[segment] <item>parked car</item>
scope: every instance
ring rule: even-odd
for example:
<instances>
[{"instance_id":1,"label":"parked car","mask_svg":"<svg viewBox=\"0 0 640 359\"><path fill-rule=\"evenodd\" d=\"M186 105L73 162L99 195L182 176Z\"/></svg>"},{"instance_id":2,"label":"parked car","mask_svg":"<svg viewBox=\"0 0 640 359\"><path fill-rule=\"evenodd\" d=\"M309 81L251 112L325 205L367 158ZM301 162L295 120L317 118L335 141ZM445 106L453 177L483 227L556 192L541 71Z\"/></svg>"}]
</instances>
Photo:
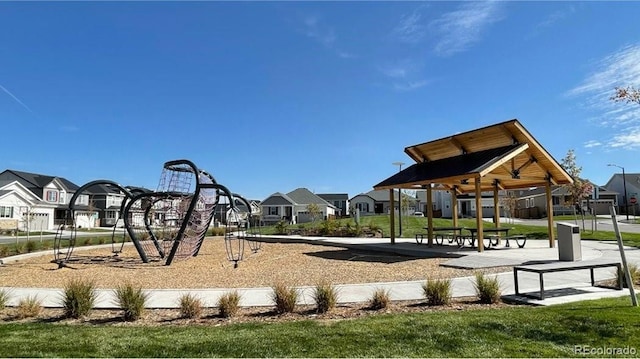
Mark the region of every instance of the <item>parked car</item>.
<instances>
[{"instance_id":1,"label":"parked car","mask_svg":"<svg viewBox=\"0 0 640 359\"><path fill-rule=\"evenodd\" d=\"M423 212L414 212L414 216L419 217L424 217L424 216Z\"/></svg>"}]
</instances>

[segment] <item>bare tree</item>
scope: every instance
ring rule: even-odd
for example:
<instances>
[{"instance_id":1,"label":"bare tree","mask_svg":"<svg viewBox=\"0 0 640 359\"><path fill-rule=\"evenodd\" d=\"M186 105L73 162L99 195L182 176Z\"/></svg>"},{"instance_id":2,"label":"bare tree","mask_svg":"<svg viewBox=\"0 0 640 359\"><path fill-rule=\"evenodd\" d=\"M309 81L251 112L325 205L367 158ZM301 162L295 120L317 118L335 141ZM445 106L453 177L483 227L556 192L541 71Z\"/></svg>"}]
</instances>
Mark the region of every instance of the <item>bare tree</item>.
<instances>
[{"instance_id":1,"label":"bare tree","mask_svg":"<svg viewBox=\"0 0 640 359\"><path fill-rule=\"evenodd\" d=\"M314 223L318 220L322 213L318 204L314 203L310 203L307 207L307 211L308 211L313 223Z\"/></svg>"},{"instance_id":2,"label":"bare tree","mask_svg":"<svg viewBox=\"0 0 640 359\"><path fill-rule=\"evenodd\" d=\"M590 182L580 178L582 167L577 165L575 153L573 149L570 149L562 160L561 165L572 178L574 182L572 184L568 184L564 186L567 190L568 194L565 204L570 205L574 208L574 213L577 222L577 215L575 211L576 207L580 209L580 214L582 215L583 229L584 231L584 215L581 204L583 199L589 196L593 192L593 187Z\"/></svg>"},{"instance_id":3,"label":"bare tree","mask_svg":"<svg viewBox=\"0 0 640 359\"><path fill-rule=\"evenodd\" d=\"M615 93L610 99L615 102L619 102L634 103L640 104L640 90L632 86L625 87L615 87Z\"/></svg>"}]
</instances>

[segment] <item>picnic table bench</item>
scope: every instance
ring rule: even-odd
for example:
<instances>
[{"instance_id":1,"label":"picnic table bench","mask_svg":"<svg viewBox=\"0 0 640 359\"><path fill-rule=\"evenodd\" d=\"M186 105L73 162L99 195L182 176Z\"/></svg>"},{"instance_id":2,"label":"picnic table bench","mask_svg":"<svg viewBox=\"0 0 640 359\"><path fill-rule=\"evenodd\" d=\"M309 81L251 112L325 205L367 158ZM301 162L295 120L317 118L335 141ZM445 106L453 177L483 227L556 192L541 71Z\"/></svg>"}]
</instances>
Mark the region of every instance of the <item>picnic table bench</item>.
<instances>
[{"instance_id":1,"label":"picnic table bench","mask_svg":"<svg viewBox=\"0 0 640 359\"><path fill-rule=\"evenodd\" d=\"M540 264L524 265L514 267L514 276L515 294L520 295L529 296L543 300L545 295L544 282L543 274L548 273L589 269L591 277L591 285L595 287L594 269L599 268L612 267L616 267L619 272L622 269L620 261L610 260L588 260L586 261L563 261ZM526 272L539 273L540 290L539 295L535 296L529 294L519 293L518 272ZM617 289L622 289L622 276L618 276Z\"/></svg>"}]
</instances>

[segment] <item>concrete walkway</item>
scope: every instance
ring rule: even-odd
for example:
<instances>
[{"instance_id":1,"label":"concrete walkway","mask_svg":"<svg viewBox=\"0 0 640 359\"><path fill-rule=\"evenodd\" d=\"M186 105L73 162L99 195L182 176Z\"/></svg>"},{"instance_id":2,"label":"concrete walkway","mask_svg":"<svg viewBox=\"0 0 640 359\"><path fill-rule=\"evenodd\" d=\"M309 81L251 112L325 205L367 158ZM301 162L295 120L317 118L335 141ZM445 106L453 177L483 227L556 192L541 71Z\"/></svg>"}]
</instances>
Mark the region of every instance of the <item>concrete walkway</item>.
<instances>
[{"instance_id":1,"label":"concrete walkway","mask_svg":"<svg viewBox=\"0 0 640 359\"><path fill-rule=\"evenodd\" d=\"M291 236L272 236L261 238L266 241L281 241L311 243L318 245L336 246L422 257L441 257L450 258L444 265L455 267L475 269L493 267L507 267L534 262L558 261L558 248L549 248L549 240L528 240L525 248L499 247L479 253L475 249L444 245L429 247L425 244L418 244L412 239L402 238L396 239L396 244L391 246L389 238L326 238ZM590 286L589 270L583 270L545 274L545 289L548 297L544 300L537 300L522 296L515 297L513 271L509 269L498 275L504 298L539 305L549 305L581 300L630 295L628 290L616 290ZM392 300L419 300L423 298L422 281L415 281L337 285L340 303L368 301L375 290L380 288L389 290ZM147 307L152 308L177 308L180 296L190 293L199 297L205 306L215 307L219 296L234 289L225 288L204 289L148 290L149 298ZM0 288L0 290L7 290L11 296L8 305L16 305L23 297L37 297L45 307L61 307L62 289L38 288ZM582 260L603 259L620 261L620 255L615 241L606 242L582 240ZM258 288L238 288L242 306L272 306L270 286ZM452 279L453 297L475 296L474 277ZM520 293L535 292L539 290L538 274L520 272L519 277ZM98 290L98 299L95 308L117 308L112 290ZM313 304L312 295L313 286L298 287L301 293L299 304ZM625 251L629 263L640 264L640 249L627 247ZM596 281L615 278L614 269L595 269ZM2 259L5 263L15 260L24 259L25 255Z\"/></svg>"}]
</instances>

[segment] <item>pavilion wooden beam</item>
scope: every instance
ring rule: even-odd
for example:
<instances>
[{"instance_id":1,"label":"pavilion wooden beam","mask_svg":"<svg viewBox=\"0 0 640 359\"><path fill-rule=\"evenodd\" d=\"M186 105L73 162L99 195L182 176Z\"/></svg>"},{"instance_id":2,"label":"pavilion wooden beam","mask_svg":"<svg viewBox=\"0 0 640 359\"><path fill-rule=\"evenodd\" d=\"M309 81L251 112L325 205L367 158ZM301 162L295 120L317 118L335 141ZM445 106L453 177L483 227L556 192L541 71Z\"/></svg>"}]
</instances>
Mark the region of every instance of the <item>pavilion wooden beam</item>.
<instances>
[{"instance_id":1,"label":"pavilion wooden beam","mask_svg":"<svg viewBox=\"0 0 640 359\"><path fill-rule=\"evenodd\" d=\"M475 181L475 193L476 215L477 239L477 244L478 252L483 252L484 248L483 235L482 206L482 200L481 196L482 192L480 184L481 184L481 178L476 176Z\"/></svg>"},{"instance_id":2,"label":"pavilion wooden beam","mask_svg":"<svg viewBox=\"0 0 640 359\"><path fill-rule=\"evenodd\" d=\"M451 195L452 204L451 202L452 214L452 223L453 227L458 227L458 206L457 193L458 191L457 186L453 186L453 188L451 192L450 191Z\"/></svg>"},{"instance_id":3,"label":"pavilion wooden beam","mask_svg":"<svg viewBox=\"0 0 640 359\"><path fill-rule=\"evenodd\" d=\"M433 214L432 193L432 189L430 184L428 184L426 190L427 200L428 228L428 246L431 247L433 246Z\"/></svg>"},{"instance_id":4,"label":"pavilion wooden beam","mask_svg":"<svg viewBox=\"0 0 640 359\"><path fill-rule=\"evenodd\" d=\"M548 228L549 244L550 248L555 248L555 241L553 227L553 204L551 190L551 184L549 180L545 186L546 192L547 214Z\"/></svg>"},{"instance_id":5,"label":"pavilion wooden beam","mask_svg":"<svg viewBox=\"0 0 640 359\"><path fill-rule=\"evenodd\" d=\"M483 177L490 173L496 169L503 166L506 163L513 159L518 155L522 153L529 148L529 145L525 143L526 144L522 144L499 160L488 166L480 171L480 176Z\"/></svg>"},{"instance_id":6,"label":"pavilion wooden beam","mask_svg":"<svg viewBox=\"0 0 640 359\"><path fill-rule=\"evenodd\" d=\"M392 245L395 244L395 220L394 199L394 190L390 189L390 219L390 240Z\"/></svg>"},{"instance_id":7,"label":"pavilion wooden beam","mask_svg":"<svg viewBox=\"0 0 640 359\"><path fill-rule=\"evenodd\" d=\"M499 181L495 180L497 181L494 181L493 202L494 206L494 223L496 228L500 228L500 216L499 195ZM498 244L500 244L500 237L498 237Z\"/></svg>"}]
</instances>

